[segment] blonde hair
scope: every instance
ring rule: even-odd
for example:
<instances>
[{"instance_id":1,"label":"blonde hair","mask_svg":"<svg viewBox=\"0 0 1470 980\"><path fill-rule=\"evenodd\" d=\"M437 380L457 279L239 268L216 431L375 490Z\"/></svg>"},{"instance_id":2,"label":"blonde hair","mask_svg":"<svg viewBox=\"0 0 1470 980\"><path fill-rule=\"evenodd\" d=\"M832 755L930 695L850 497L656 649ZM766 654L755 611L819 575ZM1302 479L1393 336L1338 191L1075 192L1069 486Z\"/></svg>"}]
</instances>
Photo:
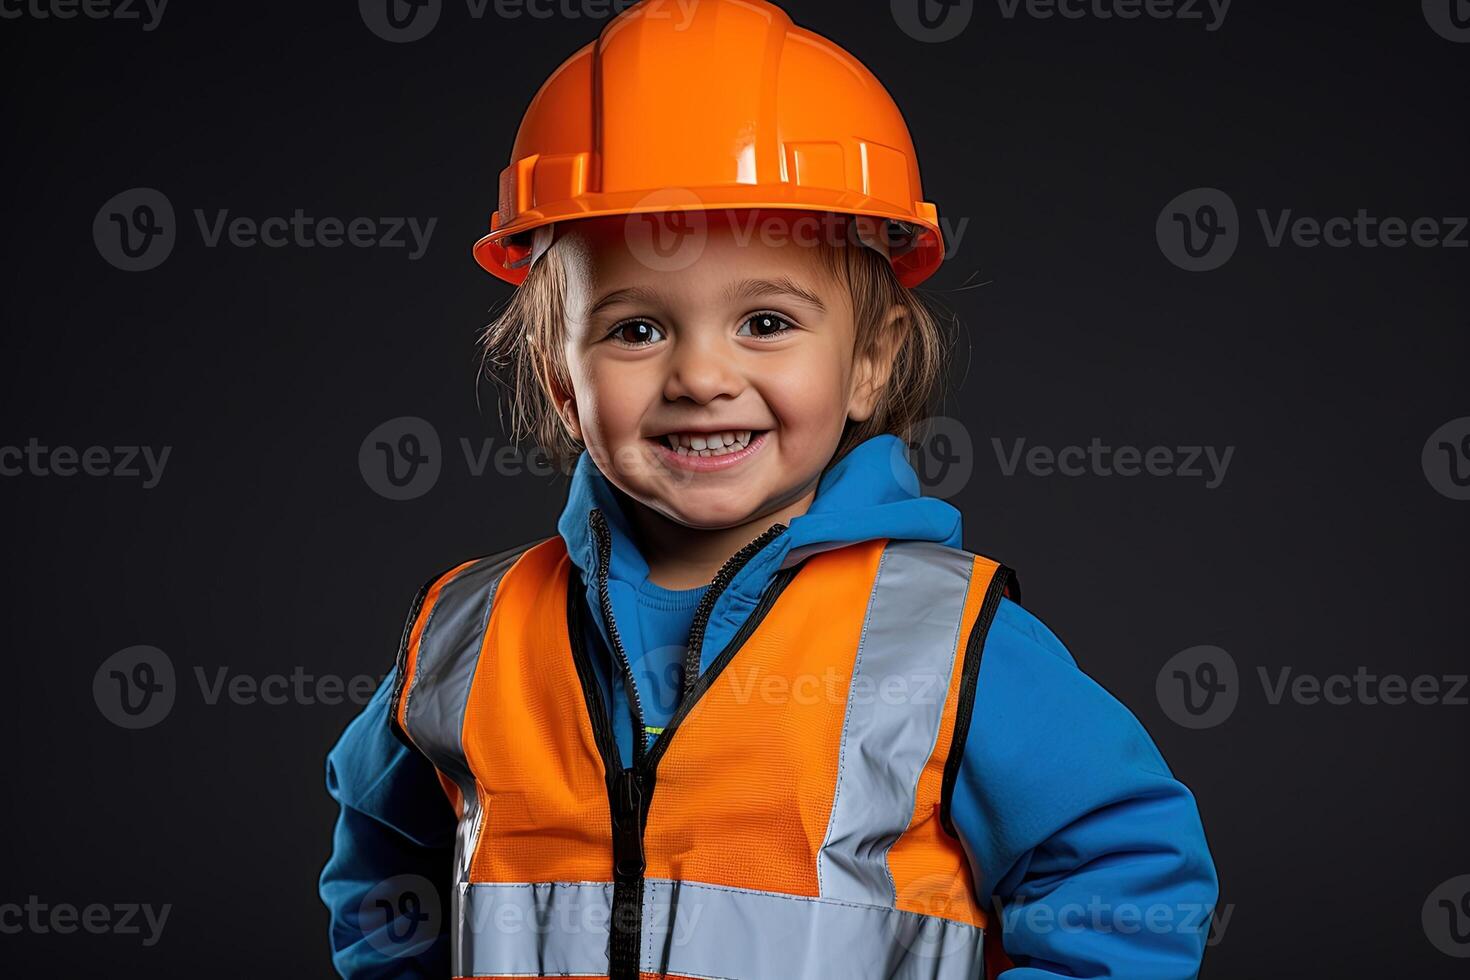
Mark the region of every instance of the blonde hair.
<instances>
[{"instance_id":1,"label":"blonde hair","mask_svg":"<svg viewBox=\"0 0 1470 980\"><path fill-rule=\"evenodd\" d=\"M816 245L828 272L849 289L856 335L854 357L881 349L881 333L891 307L900 306L904 314L893 322L902 333L893 352L891 372L869 418L859 423L849 419L827 470L857 444L877 435L891 433L908 443L916 437L918 426L931 415L943 392L953 334L953 317L941 318L915 290L900 285L888 259L874 249L854 242L822 241ZM565 306L567 275L559 238L534 264L507 303L480 335L481 374L506 388L511 414L510 436L516 443L529 436L565 474L584 447L568 432L547 388L551 380L567 392L573 388L563 353L566 333Z\"/></svg>"}]
</instances>

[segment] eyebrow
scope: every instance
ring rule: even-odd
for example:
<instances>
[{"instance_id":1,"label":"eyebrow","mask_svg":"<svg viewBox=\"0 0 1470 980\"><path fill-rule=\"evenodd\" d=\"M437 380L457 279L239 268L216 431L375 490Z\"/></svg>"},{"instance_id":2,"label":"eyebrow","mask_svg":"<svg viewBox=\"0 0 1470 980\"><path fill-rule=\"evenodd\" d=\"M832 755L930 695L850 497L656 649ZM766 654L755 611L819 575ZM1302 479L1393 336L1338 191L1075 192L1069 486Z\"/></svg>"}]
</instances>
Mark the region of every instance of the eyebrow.
<instances>
[{"instance_id":1,"label":"eyebrow","mask_svg":"<svg viewBox=\"0 0 1470 980\"><path fill-rule=\"evenodd\" d=\"M724 291L723 298L726 302L771 295L783 295L808 306L823 314L827 312L826 306L817 294L786 276L781 276L773 279L759 278L742 280L732 284ZM657 291L647 287L635 286L615 290L599 298L588 310L585 316L589 319L607 307L620 303L643 303L651 305L657 302L659 298Z\"/></svg>"},{"instance_id":2,"label":"eyebrow","mask_svg":"<svg viewBox=\"0 0 1470 980\"><path fill-rule=\"evenodd\" d=\"M749 299L765 295L783 295L813 308L820 313L826 314L826 306L817 294L786 276L781 276L774 279L747 279L731 285L725 292L725 300L732 301L743 299Z\"/></svg>"},{"instance_id":3,"label":"eyebrow","mask_svg":"<svg viewBox=\"0 0 1470 980\"><path fill-rule=\"evenodd\" d=\"M585 316L588 320L605 308L622 302L631 303L641 302L650 305L656 302L658 298L656 291L646 287L634 286L615 290L603 296L590 306Z\"/></svg>"}]
</instances>

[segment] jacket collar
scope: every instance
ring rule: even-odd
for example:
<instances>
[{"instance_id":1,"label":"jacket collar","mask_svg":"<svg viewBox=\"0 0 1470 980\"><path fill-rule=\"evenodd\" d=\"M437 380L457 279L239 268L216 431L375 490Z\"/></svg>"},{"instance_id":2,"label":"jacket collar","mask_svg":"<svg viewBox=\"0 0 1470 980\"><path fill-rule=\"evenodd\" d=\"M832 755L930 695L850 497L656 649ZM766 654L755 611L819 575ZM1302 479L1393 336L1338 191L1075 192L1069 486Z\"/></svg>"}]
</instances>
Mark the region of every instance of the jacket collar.
<instances>
[{"instance_id":1,"label":"jacket collar","mask_svg":"<svg viewBox=\"0 0 1470 980\"><path fill-rule=\"evenodd\" d=\"M809 511L797 517L744 564L717 599L709 617L701 659L702 670L755 607L773 574L818 553L875 538L930 541L961 548L962 520L960 512L946 501L922 496L918 478L908 460L906 444L895 435L882 434L859 443L822 476ZM635 543L621 497L585 451L578 458L558 530L593 599L596 593L598 564L597 539L590 527L590 514L595 508L604 514L610 533L609 579L638 589L648 580L649 568ZM606 639L607 630L597 601L588 602ZM615 602L613 614L619 624L633 612L619 609Z\"/></svg>"}]
</instances>

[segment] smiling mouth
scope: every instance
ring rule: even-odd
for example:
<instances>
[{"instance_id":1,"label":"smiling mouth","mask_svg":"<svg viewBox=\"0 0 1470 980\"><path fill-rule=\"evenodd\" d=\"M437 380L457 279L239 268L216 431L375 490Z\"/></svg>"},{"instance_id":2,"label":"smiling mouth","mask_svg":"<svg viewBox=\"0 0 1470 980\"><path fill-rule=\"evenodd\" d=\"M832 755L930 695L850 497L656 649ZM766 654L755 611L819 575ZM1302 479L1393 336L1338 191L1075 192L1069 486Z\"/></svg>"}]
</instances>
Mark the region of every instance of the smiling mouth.
<instances>
[{"instance_id":1,"label":"smiling mouth","mask_svg":"<svg viewBox=\"0 0 1470 980\"><path fill-rule=\"evenodd\" d=\"M705 432L672 432L653 439L678 455L711 458L737 453L747 448L751 442L769 430L753 429L732 429L728 430Z\"/></svg>"}]
</instances>

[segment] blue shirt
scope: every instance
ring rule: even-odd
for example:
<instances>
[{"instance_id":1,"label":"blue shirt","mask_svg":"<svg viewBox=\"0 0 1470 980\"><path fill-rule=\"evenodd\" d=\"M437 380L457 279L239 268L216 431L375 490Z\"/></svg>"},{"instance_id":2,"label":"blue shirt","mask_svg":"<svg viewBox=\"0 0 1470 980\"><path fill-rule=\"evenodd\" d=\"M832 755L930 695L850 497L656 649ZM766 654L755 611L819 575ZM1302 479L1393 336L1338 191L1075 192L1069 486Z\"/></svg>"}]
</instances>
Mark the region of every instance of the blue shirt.
<instances>
[{"instance_id":1,"label":"blue shirt","mask_svg":"<svg viewBox=\"0 0 1470 980\"><path fill-rule=\"evenodd\" d=\"M669 590L646 579L639 587L637 595L637 615L642 643L638 650L628 649L627 653L638 690L648 744L653 740L670 719L678 704L686 646L696 606L708 589L708 585L682 590ZM626 726L630 723L623 719L614 724Z\"/></svg>"}]
</instances>

